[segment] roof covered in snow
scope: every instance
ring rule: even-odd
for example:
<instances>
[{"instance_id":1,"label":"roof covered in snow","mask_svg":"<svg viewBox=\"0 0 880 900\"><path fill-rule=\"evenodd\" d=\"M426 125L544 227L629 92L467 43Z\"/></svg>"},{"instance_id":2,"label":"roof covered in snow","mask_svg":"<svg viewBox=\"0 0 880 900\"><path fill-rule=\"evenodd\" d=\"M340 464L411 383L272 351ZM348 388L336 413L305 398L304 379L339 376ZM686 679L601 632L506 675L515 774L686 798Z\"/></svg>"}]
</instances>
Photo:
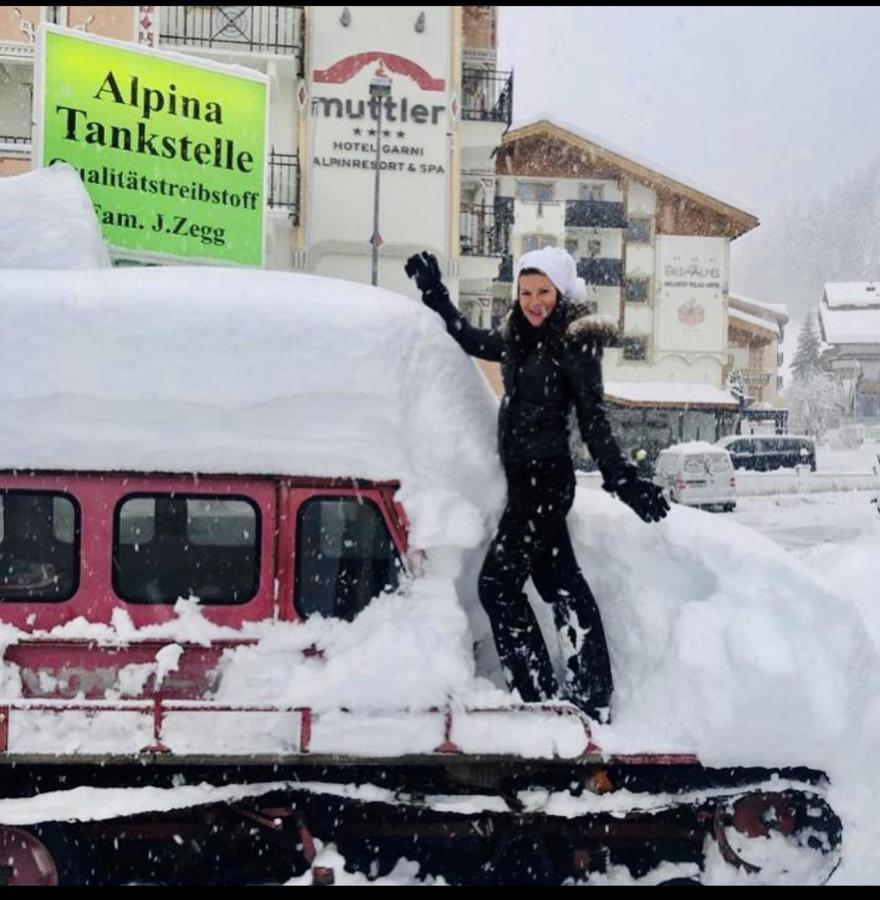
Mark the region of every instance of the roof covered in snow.
<instances>
[{"instance_id":1,"label":"roof covered in snow","mask_svg":"<svg viewBox=\"0 0 880 900\"><path fill-rule=\"evenodd\" d=\"M880 282L841 282L837 283L826 283L824 287L824 295L827 305L832 308L848 307L863 308L880 308Z\"/></svg>"},{"instance_id":2,"label":"roof covered in snow","mask_svg":"<svg viewBox=\"0 0 880 900\"><path fill-rule=\"evenodd\" d=\"M819 319L823 340L829 344L880 344L880 304L875 308L859 308L835 309L821 304L819 310Z\"/></svg>"},{"instance_id":3,"label":"roof covered in snow","mask_svg":"<svg viewBox=\"0 0 880 900\"><path fill-rule=\"evenodd\" d=\"M571 123L546 114L540 114L535 117L514 122L502 139L503 143L512 142L524 136L524 132L538 130L542 127L568 133L579 140L587 142L614 158L614 162L638 176L653 176L696 196L694 198L703 203L707 203L725 214L741 221L740 235L759 225L758 216L742 201L723 196L717 191L674 172L650 160Z\"/></svg>"},{"instance_id":4,"label":"roof covered in snow","mask_svg":"<svg viewBox=\"0 0 880 900\"><path fill-rule=\"evenodd\" d=\"M702 408L737 408L738 402L729 392L710 385L694 383L658 382L606 382L604 386L606 400L632 406L656 406Z\"/></svg>"},{"instance_id":5,"label":"roof covered in snow","mask_svg":"<svg viewBox=\"0 0 880 900\"><path fill-rule=\"evenodd\" d=\"M730 307L729 310L729 318L755 326L764 330L778 337L780 334L779 323L774 319L762 318L740 310Z\"/></svg>"},{"instance_id":6,"label":"roof covered in snow","mask_svg":"<svg viewBox=\"0 0 880 900\"><path fill-rule=\"evenodd\" d=\"M728 293L730 306L745 312L765 317L764 313L783 324L787 323L789 319L788 307L783 303L776 304L759 301L749 298L737 293Z\"/></svg>"}]
</instances>

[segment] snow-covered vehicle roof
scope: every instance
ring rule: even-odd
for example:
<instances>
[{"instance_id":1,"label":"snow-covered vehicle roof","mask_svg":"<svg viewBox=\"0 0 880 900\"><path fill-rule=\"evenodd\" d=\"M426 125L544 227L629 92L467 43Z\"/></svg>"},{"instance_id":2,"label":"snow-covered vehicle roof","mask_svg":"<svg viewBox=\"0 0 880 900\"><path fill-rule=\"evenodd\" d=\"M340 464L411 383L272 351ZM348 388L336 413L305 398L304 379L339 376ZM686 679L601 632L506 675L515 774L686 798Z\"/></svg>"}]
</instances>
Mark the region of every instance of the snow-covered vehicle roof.
<instances>
[{"instance_id":1,"label":"snow-covered vehicle roof","mask_svg":"<svg viewBox=\"0 0 880 900\"><path fill-rule=\"evenodd\" d=\"M690 441L670 446L660 451L660 455L677 455L710 454L719 455L727 452L724 448L704 441Z\"/></svg>"},{"instance_id":2,"label":"snow-covered vehicle roof","mask_svg":"<svg viewBox=\"0 0 880 900\"><path fill-rule=\"evenodd\" d=\"M152 267L85 271L6 271L0 289L6 349L0 358L0 468L22 468L308 475L400 480L404 497L431 496L434 526L455 521L457 529L481 534L483 514L498 503L503 487L494 441L495 398L474 364L465 361L438 318L417 301L380 289L313 275L205 267ZM421 539L442 544L454 536L431 532ZM414 509L416 532L422 523Z\"/></svg>"}]
</instances>

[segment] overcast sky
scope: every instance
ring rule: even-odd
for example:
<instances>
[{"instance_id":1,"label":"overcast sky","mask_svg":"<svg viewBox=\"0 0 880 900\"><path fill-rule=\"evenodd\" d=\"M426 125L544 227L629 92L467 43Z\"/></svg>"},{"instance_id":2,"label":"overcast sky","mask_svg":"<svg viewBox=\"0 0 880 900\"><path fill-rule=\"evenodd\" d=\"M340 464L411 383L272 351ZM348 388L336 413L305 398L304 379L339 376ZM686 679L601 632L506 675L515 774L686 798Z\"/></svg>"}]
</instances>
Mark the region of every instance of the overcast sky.
<instances>
[{"instance_id":1,"label":"overcast sky","mask_svg":"<svg viewBox=\"0 0 880 900\"><path fill-rule=\"evenodd\" d=\"M841 7L499 7L499 65L514 68L514 119L526 119L546 112L576 124L670 170L715 189L722 197L738 198L765 221L781 203L805 202L880 156L880 70L878 66L880 8Z\"/></svg>"}]
</instances>

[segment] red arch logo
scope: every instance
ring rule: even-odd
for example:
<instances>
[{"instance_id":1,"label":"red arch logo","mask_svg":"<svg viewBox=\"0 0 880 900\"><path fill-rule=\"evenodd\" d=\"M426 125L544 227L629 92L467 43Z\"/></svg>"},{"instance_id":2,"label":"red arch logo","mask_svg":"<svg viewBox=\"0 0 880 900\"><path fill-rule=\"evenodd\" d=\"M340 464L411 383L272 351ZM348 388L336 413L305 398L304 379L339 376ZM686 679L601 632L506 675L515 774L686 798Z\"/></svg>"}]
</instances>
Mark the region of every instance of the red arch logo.
<instances>
[{"instance_id":1,"label":"red arch logo","mask_svg":"<svg viewBox=\"0 0 880 900\"><path fill-rule=\"evenodd\" d=\"M445 91L445 79L433 78L426 70L413 61L401 56L380 51L368 51L346 57L326 69L314 71L313 81L323 83L344 83L356 75L366 66L375 61L380 61L392 72L410 77L425 91Z\"/></svg>"}]
</instances>

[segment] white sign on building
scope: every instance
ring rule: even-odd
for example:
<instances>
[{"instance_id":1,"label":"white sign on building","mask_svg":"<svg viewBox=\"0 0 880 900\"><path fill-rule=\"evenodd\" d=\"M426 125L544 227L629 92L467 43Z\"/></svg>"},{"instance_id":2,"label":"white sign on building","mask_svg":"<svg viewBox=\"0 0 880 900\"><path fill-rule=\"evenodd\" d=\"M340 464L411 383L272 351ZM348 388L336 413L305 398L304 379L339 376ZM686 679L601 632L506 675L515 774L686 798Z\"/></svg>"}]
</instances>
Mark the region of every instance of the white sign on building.
<instances>
[{"instance_id":1,"label":"white sign on building","mask_svg":"<svg viewBox=\"0 0 880 900\"><path fill-rule=\"evenodd\" d=\"M370 262L377 141L381 141L380 232L384 249L399 245L424 247L444 257L449 254L450 180L450 148L455 114L451 82L452 8L428 6L424 33L413 29L423 8L412 7L412 16L404 14L407 8L395 8L393 16L383 7L351 7L347 25L342 24L339 7L312 7L313 53L308 73L308 181L307 242L313 270L365 281L363 267ZM390 97L370 100L370 81L380 72L392 80ZM403 271L399 258L380 262L380 284L394 288L394 266Z\"/></svg>"},{"instance_id":2,"label":"white sign on building","mask_svg":"<svg viewBox=\"0 0 880 900\"><path fill-rule=\"evenodd\" d=\"M657 346L659 352L686 352L723 353L726 343L726 318L724 308L724 295L728 269L728 246L726 238L662 235L657 238L657 283L659 287Z\"/></svg>"}]
</instances>

